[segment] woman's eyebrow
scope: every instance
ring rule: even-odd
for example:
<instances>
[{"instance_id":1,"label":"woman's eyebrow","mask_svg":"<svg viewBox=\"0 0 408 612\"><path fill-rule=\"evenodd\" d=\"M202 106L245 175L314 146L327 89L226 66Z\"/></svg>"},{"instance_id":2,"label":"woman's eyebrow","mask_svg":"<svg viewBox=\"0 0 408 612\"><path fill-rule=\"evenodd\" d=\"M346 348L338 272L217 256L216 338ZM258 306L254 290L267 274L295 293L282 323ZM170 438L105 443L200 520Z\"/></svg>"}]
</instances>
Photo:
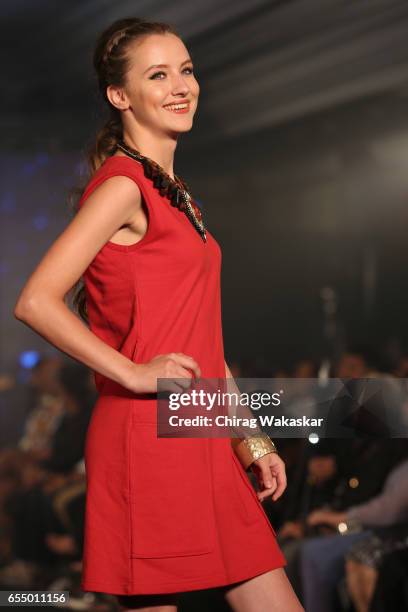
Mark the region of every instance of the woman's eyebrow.
<instances>
[{"instance_id":1,"label":"woman's eyebrow","mask_svg":"<svg viewBox=\"0 0 408 612\"><path fill-rule=\"evenodd\" d=\"M163 67L168 67L168 65L166 64L156 64L151 66L145 70L143 74L144 74L149 70L152 68ZM182 66L187 63L192 63L192 62L191 58L188 58L181 63L180 66Z\"/></svg>"}]
</instances>

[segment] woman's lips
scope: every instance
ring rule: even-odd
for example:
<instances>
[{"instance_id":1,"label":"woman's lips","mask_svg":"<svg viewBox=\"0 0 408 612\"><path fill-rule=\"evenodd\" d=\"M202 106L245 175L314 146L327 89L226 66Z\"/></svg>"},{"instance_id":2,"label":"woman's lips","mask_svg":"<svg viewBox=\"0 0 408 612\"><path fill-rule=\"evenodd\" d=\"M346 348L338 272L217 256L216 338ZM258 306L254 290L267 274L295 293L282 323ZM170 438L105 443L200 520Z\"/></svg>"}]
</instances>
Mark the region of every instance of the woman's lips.
<instances>
[{"instance_id":1,"label":"woman's lips","mask_svg":"<svg viewBox=\"0 0 408 612\"><path fill-rule=\"evenodd\" d=\"M181 107L179 108L174 108L174 105L164 106L165 109L169 111L177 114L181 114L188 113L190 109L190 105L188 104L185 104L181 105L176 105Z\"/></svg>"}]
</instances>

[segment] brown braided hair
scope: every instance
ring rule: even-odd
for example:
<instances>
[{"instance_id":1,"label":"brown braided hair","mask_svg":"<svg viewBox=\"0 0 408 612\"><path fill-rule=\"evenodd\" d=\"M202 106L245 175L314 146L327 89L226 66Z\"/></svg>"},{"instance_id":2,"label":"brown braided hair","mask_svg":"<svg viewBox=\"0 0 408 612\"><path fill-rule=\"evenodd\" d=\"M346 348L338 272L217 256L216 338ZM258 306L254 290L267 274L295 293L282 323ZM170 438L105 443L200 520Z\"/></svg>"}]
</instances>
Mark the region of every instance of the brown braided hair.
<instances>
[{"instance_id":1,"label":"brown braided hair","mask_svg":"<svg viewBox=\"0 0 408 612\"><path fill-rule=\"evenodd\" d=\"M166 23L149 21L140 18L130 17L116 20L98 36L94 50L93 59L93 65L98 81L98 89L108 110L109 115L106 121L96 134L95 140L85 154L87 165L87 172L82 185L71 190L68 199L71 210L75 214L79 208L79 202L89 181L106 159L115 153L117 142L123 138L123 128L121 111L112 105L107 96L106 90L109 85L115 85L121 87L125 85L126 75L130 67L129 47L135 40L147 35L171 33L179 37L178 32L170 25ZM88 324L88 319L84 281L82 276L67 294L74 308L82 319Z\"/></svg>"}]
</instances>

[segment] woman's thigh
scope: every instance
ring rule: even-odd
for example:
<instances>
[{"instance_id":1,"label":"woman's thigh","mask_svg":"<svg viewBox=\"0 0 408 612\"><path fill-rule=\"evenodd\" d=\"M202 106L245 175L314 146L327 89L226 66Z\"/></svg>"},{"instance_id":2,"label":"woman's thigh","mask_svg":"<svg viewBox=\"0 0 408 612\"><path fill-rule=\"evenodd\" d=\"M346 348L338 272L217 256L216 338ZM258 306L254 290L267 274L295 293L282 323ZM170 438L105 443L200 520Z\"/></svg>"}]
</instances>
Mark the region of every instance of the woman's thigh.
<instances>
[{"instance_id":1,"label":"woman's thigh","mask_svg":"<svg viewBox=\"0 0 408 612\"><path fill-rule=\"evenodd\" d=\"M224 595L234 612L259 612L259 610L267 610L270 612L305 612L283 568L278 568L252 578L224 588Z\"/></svg>"}]
</instances>

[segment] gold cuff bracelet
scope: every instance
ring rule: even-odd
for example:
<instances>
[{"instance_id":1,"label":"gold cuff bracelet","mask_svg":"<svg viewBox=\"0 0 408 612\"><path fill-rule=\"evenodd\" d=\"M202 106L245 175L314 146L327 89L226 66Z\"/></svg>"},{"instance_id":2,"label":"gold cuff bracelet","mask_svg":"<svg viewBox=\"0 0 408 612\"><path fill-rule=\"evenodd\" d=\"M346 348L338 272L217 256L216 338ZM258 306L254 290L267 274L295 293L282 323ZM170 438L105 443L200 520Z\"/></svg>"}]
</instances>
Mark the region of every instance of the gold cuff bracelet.
<instances>
[{"instance_id":1,"label":"gold cuff bracelet","mask_svg":"<svg viewBox=\"0 0 408 612\"><path fill-rule=\"evenodd\" d=\"M232 439L232 445L235 453L246 471L252 463L266 454L274 452L278 452L275 445L266 433L262 432L258 435L249 437L242 439L238 438Z\"/></svg>"}]
</instances>

